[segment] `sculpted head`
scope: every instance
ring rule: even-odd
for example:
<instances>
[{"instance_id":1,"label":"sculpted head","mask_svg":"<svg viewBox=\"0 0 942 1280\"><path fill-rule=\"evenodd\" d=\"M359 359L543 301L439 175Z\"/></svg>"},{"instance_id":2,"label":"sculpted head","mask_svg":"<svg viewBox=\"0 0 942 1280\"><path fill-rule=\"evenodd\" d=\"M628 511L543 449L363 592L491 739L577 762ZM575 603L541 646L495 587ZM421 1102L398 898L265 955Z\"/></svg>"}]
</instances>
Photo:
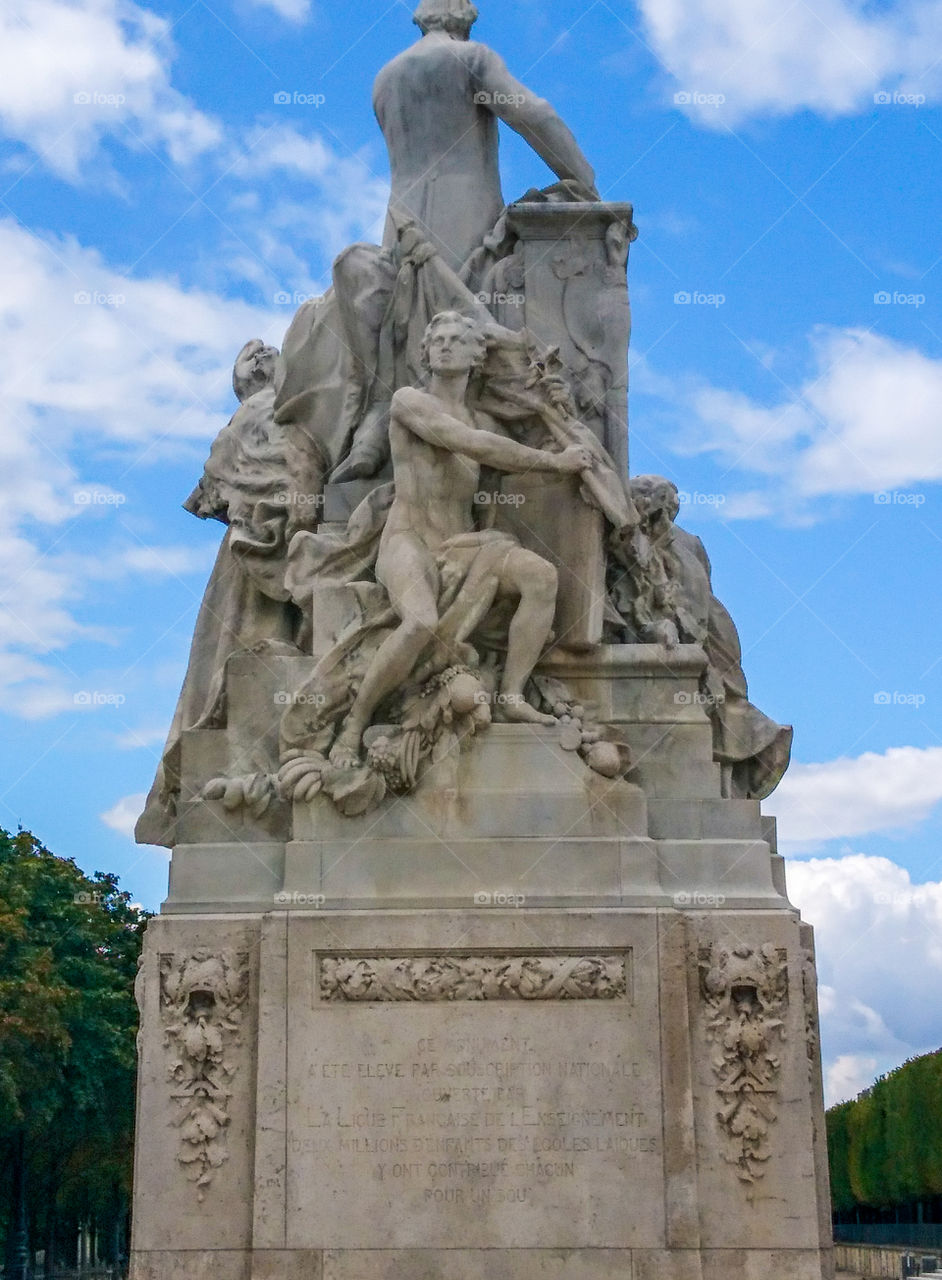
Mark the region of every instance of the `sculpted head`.
<instances>
[{"instance_id":1,"label":"sculpted head","mask_svg":"<svg viewBox=\"0 0 942 1280\"><path fill-rule=\"evenodd\" d=\"M679 491L672 482L663 477L652 475L633 477L629 486L643 524L650 528L669 525L675 521L680 509Z\"/></svg>"},{"instance_id":2,"label":"sculpted head","mask_svg":"<svg viewBox=\"0 0 942 1280\"><path fill-rule=\"evenodd\" d=\"M274 382L277 361L279 354L278 350L265 344L261 339L255 339L245 345L236 360L233 375L233 388L239 400L244 403L250 397Z\"/></svg>"},{"instance_id":3,"label":"sculpted head","mask_svg":"<svg viewBox=\"0 0 942 1280\"><path fill-rule=\"evenodd\" d=\"M479 16L477 8L468 0L422 0L412 19L424 35L434 32L442 32L455 39L468 40L473 26Z\"/></svg>"},{"instance_id":4,"label":"sculpted head","mask_svg":"<svg viewBox=\"0 0 942 1280\"><path fill-rule=\"evenodd\" d=\"M427 328L423 338L421 350L423 367L431 373L456 374L469 372L482 366L487 357L487 340L484 330L477 321L456 311L448 311L437 314Z\"/></svg>"}]
</instances>

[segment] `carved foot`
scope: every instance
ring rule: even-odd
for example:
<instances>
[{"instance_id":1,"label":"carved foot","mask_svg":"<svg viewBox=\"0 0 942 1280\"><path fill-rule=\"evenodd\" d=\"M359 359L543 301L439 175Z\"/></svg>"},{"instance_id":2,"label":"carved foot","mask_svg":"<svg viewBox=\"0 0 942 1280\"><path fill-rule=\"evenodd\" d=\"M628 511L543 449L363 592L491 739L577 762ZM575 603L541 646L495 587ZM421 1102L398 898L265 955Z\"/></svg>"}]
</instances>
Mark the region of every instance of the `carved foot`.
<instances>
[{"instance_id":1,"label":"carved foot","mask_svg":"<svg viewBox=\"0 0 942 1280\"><path fill-rule=\"evenodd\" d=\"M339 769L358 769L362 763L362 735L356 730L347 729L341 734L330 751L329 758L331 765Z\"/></svg>"},{"instance_id":2,"label":"carved foot","mask_svg":"<svg viewBox=\"0 0 942 1280\"><path fill-rule=\"evenodd\" d=\"M526 701L522 695L499 695L497 699L498 718L505 723L527 724L541 726L555 726L558 722L554 716L539 712Z\"/></svg>"}]
</instances>

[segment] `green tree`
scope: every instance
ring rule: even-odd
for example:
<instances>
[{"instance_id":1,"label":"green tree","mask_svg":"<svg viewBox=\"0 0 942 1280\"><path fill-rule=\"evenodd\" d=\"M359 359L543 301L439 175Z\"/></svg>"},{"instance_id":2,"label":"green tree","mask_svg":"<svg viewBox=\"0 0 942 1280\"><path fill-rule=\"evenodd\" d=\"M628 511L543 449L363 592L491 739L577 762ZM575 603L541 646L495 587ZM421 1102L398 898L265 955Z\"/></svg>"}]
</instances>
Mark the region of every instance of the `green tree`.
<instances>
[{"instance_id":1,"label":"green tree","mask_svg":"<svg viewBox=\"0 0 942 1280\"><path fill-rule=\"evenodd\" d=\"M48 1267L61 1242L73 1240L79 1224L109 1230L125 1215L129 1197L133 1140L136 1009L132 990L147 914L134 906L111 874L84 875L72 860L55 857L28 831L12 836L0 830L0 1155L9 1174L3 1193L6 1274L14 1280L23 1275L26 1252L46 1248Z\"/></svg>"}]
</instances>

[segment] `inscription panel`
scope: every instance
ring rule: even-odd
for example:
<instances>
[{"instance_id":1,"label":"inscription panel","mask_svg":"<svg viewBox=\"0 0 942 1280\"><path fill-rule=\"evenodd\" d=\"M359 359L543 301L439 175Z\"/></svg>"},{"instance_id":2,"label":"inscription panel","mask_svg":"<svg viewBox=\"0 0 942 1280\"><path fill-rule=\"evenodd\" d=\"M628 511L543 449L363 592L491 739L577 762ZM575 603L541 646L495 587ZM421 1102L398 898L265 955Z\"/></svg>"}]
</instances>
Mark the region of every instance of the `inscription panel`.
<instances>
[{"instance_id":1,"label":"inscription panel","mask_svg":"<svg viewBox=\"0 0 942 1280\"><path fill-rule=\"evenodd\" d=\"M313 998L289 1036L289 1101L287 1147L289 1248L660 1247L664 1233L662 1129L656 994L596 999L336 1002L317 981L324 971L312 964Z\"/></svg>"}]
</instances>

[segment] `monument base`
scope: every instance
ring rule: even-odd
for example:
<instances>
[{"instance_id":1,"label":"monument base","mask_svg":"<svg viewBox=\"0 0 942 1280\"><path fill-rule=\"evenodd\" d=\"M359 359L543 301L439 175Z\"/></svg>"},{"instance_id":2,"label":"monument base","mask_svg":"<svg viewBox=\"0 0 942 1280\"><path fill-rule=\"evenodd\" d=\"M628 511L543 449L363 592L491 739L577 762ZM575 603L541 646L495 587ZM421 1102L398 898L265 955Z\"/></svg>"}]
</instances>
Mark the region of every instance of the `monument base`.
<instances>
[{"instance_id":1,"label":"monument base","mask_svg":"<svg viewBox=\"0 0 942 1280\"><path fill-rule=\"evenodd\" d=\"M832 1274L811 930L784 904L748 910L649 908L314 911L306 909L242 915L163 915L149 926L140 987L143 1009L132 1280L496 1280L623 1280L819 1280Z\"/></svg>"}]
</instances>

